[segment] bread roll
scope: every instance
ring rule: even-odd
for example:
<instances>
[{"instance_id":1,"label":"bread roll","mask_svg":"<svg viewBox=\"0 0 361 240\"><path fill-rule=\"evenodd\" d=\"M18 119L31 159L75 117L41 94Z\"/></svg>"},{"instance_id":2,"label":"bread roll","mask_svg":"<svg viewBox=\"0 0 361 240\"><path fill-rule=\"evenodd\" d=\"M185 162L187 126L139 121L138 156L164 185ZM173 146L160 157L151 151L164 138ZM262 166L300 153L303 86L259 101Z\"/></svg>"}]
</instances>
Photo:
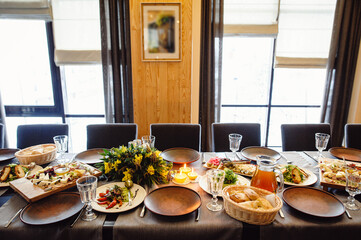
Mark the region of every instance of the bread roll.
<instances>
[{"instance_id":1,"label":"bread roll","mask_svg":"<svg viewBox=\"0 0 361 240\"><path fill-rule=\"evenodd\" d=\"M246 194L249 199L253 201L259 198L259 196L254 190L250 189L246 188L248 189L244 189L244 193Z\"/></svg>"},{"instance_id":2,"label":"bread roll","mask_svg":"<svg viewBox=\"0 0 361 240\"><path fill-rule=\"evenodd\" d=\"M247 201L251 201L250 200L246 195L246 194L241 192L237 192L235 193L231 195L230 194L230 199L238 203Z\"/></svg>"}]
</instances>

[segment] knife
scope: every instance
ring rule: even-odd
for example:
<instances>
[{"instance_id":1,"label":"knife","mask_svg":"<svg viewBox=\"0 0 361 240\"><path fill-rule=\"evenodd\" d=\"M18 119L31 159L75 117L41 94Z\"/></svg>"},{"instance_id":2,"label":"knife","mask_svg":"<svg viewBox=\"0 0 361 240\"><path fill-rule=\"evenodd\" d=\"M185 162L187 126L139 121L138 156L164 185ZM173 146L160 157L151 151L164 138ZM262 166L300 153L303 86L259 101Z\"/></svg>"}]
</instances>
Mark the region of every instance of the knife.
<instances>
[{"instance_id":1,"label":"knife","mask_svg":"<svg viewBox=\"0 0 361 240\"><path fill-rule=\"evenodd\" d=\"M198 222L200 217L200 207L197 209L195 221Z\"/></svg>"},{"instance_id":2,"label":"knife","mask_svg":"<svg viewBox=\"0 0 361 240\"><path fill-rule=\"evenodd\" d=\"M139 190L140 189L136 189L136 190L133 197L130 199L133 201L137 195L137 194ZM129 204L129 200L128 203L124 206L128 206Z\"/></svg>"},{"instance_id":3,"label":"knife","mask_svg":"<svg viewBox=\"0 0 361 240\"><path fill-rule=\"evenodd\" d=\"M310 155L305 151L303 151L303 153L318 163L318 162L319 161Z\"/></svg>"},{"instance_id":4,"label":"knife","mask_svg":"<svg viewBox=\"0 0 361 240\"><path fill-rule=\"evenodd\" d=\"M5 225L4 227L7 228L12 222L20 213L26 206L25 206L19 210L18 211Z\"/></svg>"}]
</instances>

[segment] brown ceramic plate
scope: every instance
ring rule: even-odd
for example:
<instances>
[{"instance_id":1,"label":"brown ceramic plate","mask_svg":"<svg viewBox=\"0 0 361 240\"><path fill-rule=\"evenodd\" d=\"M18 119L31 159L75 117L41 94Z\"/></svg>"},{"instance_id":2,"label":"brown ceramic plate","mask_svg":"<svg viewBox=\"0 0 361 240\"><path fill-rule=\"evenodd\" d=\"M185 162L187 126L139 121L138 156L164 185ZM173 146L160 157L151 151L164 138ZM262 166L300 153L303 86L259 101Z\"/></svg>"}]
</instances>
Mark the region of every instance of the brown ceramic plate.
<instances>
[{"instance_id":1,"label":"brown ceramic plate","mask_svg":"<svg viewBox=\"0 0 361 240\"><path fill-rule=\"evenodd\" d=\"M200 154L196 150L188 148L182 148L178 147L180 148L172 148L164 150L161 154L161 157L165 160L178 164L190 163L196 161L200 158Z\"/></svg>"},{"instance_id":2,"label":"brown ceramic plate","mask_svg":"<svg viewBox=\"0 0 361 240\"><path fill-rule=\"evenodd\" d=\"M160 215L167 216L179 216L183 215L188 214L198 209L201 205L201 198L198 193L191 189L185 187L175 186L168 186L160 188L154 190L148 194L144 201L145 206L152 212Z\"/></svg>"},{"instance_id":3,"label":"brown ceramic plate","mask_svg":"<svg viewBox=\"0 0 361 240\"><path fill-rule=\"evenodd\" d=\"M276 160L279 160L281 156L280 155L278 152L272 149L265 147L251 146L253 147L248 147L244 148L241 150L241 154L246 158L253 161L257 161L257 156L260 155L264 156L267 158L272 158Z\"/></svg>"},{"instance_id":4,"label":"brown ceramic plate","mask_svg":"<svg viewBox=\"0 0 361 240\"><path fill-rule=\"evenodd\" d=\"M20 215L20 218L24 223L32 225L44 225L59 222L68 218L74 215L79 212L82 208L84 204L80 201L80 195L76 193L69 193L65 192L61 193L55 194L49 197L36 202L30 204L24 208Z\"/></svg>"},{"instance_id":5,"label":"brown ceramic plate","mask_svg":"<svg viewBox=\"0 0 361 240\"><path fill-rule=\"evenodd\" d=\"M291 207L299 211L313 216L322 217L337 217L343 214L345 210L343 203L337 198L331 194L325 191L316 188L308 187L291 187L284 190L283 195L283 200Z\"/></svg>"},{"instance_id":6,"label":"brown ceramic plate","mask_svg":"<svg viewBox=\"0 0 361 240\"><path fill-rule=\"evenodd\" d=\"M78 161L83 162L87 164L93 164L98 163L103 161L101 160L100 160L103 156L99 154L104 152L104 149L102 148L96 148L94 149L90 149L77 154L74 158L75 161Z\"/></svg>"},{"instance_id":7,"label":"brown ceramic plate","mask_svg":"<svg viewBox=\"0 0 361 240\"><path fill-rule=\"evenodd\" d=\"M19 151L19 149L14 149L6 148L4 149L0 149L0 161L4 161L13 159L14 157L15 159L15 152Z\"/></svg>"},{"instance_id":8,"label":"brown ceramic plate","mask_svg":"<svg viewBox=\"0 0 361 240\"><path fill-rule=\"evenodd\" d=\"M352 148L336 147L332 147L334 148L329 149L329 151L333 156L338 158L341 159L344 157L347 160L359 162L361 162L361 150L356 149Z\"/></svg>"}]
</instances>

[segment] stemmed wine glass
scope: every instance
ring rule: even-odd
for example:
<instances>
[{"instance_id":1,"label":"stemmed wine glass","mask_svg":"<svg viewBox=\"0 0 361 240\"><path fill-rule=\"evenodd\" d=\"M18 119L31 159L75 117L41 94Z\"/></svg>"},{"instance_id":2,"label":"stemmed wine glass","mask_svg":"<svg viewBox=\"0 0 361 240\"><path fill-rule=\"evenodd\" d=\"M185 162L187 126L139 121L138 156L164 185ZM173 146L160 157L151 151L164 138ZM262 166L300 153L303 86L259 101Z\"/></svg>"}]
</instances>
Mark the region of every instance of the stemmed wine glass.
<instances>
[{"instance_id":1,"label":"stemmed wine glass","mask_svg":"<svg viewBox=\"0 0 361 240\"><path fill-rule=\"evenodd\" d=\"M236 151L240 150L239 149L242 138L242 135L234 133L230 134L229 135L229 141L230 149L233 153L234 154L234 158L235 160L237 159L236 156Z\"/></svg>"},{"instance_id":2,"label":"stemmed wine glass","mask_svg":"<svg viewBox=\"0 0 361 240\"><path fill-rule=\"evenodd\" d=\"M206 205L209 210L214 211L218 211L222 210L223 206L222 205L217 203L218 200L217 197L221 192L222 190L225 177L225 173L223 170L217 169L211 169L213 170L208 170L206 174L207 176L207 181L210 188L210 191L212 195L212 201L211 201Z\"/></svg>"},{"instance_id":3,"label":"stemmed wine glass","mask_svg":"<svg viewBox=\"0 0 361 240\"><path fill-rule=\"evenodd\" d=\"M95 200L96 197L97 179L95 176L84 176L76 181L77 187L80 194L81 200L81 201L87 205L86 207L86 211L82 218L85 221L91 221L97 218L97 216L93 211L91 204L91 202Z\"/></svg>"},{"instance_id":4,"label":"stemmed wine glass","mask_svg":"<svg viewBox=\"0 0 361 240\"><path fill-rule=\"evenodd\" d=\"M57 135L59 136L54 136L53 139L57 149L57 151L60 155L58 161L60 164L64 164L66 162L64 158L64 153L67 151L68 147L68 136L66 135Z\"/></svg>"},{"instance_id":5,"label":"stemmed wine glass","mask_svg":"<svg viewBox=\"0 0 361 240\"><path fill-rule=\"evenodd\" d=\"M316 143L316 147L318 150L318 159L323 157L322 155L322 151L326 149L330 136L329 134L321 133L316 133L315 136Z\"/></svg>"},{"instance_id":6,"label":"stemmed wine glass","mask_svg":"<svg viewBox=\"0 0 361 240\"><path fill-rule=\"evenodd\" d=\"M355 202L355 195L360 194L361 192L361 176L357 174L357 170L354 168L346 164L345 160L344 159L344 163L346 182L346 190L349 194L348 201L344 204L347 209L352 210L358 210L361 208Z\"/></svg>"}]
</instances>

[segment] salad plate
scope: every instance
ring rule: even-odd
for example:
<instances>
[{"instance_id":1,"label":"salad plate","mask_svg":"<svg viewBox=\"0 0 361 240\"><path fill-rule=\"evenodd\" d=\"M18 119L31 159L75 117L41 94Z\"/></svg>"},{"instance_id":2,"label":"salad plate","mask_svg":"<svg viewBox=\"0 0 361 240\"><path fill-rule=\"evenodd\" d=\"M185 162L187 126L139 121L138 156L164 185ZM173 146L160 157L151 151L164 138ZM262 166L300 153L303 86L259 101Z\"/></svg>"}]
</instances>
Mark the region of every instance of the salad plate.
<instances>
[{"instance_id":1,"label":"salad plate","mask_svg":"<svg viewBox=\"0 0 361 240\"><path fill-rule=\"evenodd\" d=\"M74 160L77 161L83 162L87 164L93 164L97 163L102 162L101 158L103 158L103 156L99 154L102 153L104 153L104 148L94 148L96 149L91 149L81 152L76 155L75 154Z\"/></svg>"},{"instance_id":2,"label":"salad plate","mask_svg":"<svg viewBox=\"0 0 361 240\"><path fill-rule=\"evenodd\" d=\"M312 185L316 183L318 179L316 175L311 171L307 169L296 166L298 168L303 175L307 175L304 180L299 183L297 183L293 182L291 175L293 173L289 172L293 169L291 168L286 168L286 166L294 166L296 165L280 165L281 171L283 172L284 178L284 184L290 185L293 186L308 186Z\"/></svg>"},{"instance_id":3,"label":"salad plate","mask_svg":"<svg viewBox=\"0 0 361 240\"><path fill-rule=\"evenodd\" d=\"M36 165L30 170L28 170L29 172L29 174L33 174L38 171L44 168L40 167L42 166ZM9 181L3 182L0 181L0 187L6 187L10 186L10 182L20 178L14 177L16 178L12 178L14 179ZM8 166L12 165L11 170L10 174L11 173L14 176L16 176L14 172L14 167L18 165L16 164L8 164L10 165L6 165ZM7 167L5 165L0 171L1 172L3 168ZM25 167L28 165L23 166ZM20 166L22 166L21 164Z\"/></svg>"},{"instance_id":4,"label":"salad plate","mask_svg":"<svg viewBox=\"0 0 361 240\"><path fill-rule=\"evenodd\" d=\"M231 185L237 185L246 186L250 186L250 181L242 176L236 175L237 177L237 182L234 184L224 184L223 187L225 187ZM199 182L199 186L206 192L211 195L210 188L207 183L207 176L205 175L201 176L200 177ZM223 195L221 194L217 195L219 196Z\"/></svg>"},{"instance_id":5,"label":"salad plate","mask_svg":"<svg viewBox=\"0 0 361 240\"><path fill-rule=\"evenodd\" d=\"M180 164L191 163L196 161L199 160L200 156L200 155L197 151L193 149L180 147L175 147L177 148L172 148L164 150L161 154L161 158L162 156L164 160L175 163L176 164Z\"/></svg>"},{"instance_id":6,"label":"salad plate","mask_svg":"<svg viewBox=\"0 0 361 240\"><path fill-rule=\"evenodd\" d=\"M127 211L132 209L135 208L142 203L146 196L146 192L144 188L139 185L135 184L134 184L132 188L130 189L133 197L134 197L132 204L132 206L129 206L128 202L124 202L121 206L117 205L111 208L107 209L105 205L100 205L95 201L92 202L92 206L94 210L101 212L108 213L118 213ZM104 193L108 190L114 188L115 185L119 186L120 188L124 188L126 183L122 182L114 182L98 187L96 190L96 198L98 199L100 193Z\"/></svg>"},{"instance_id":7,"label":"salad plate","mask_svg":"<svg viewBox=\"0 0 361 240\"><path fill-rule=\"evenodd\" d=\"M281 157L281 155L276 151L272 149L266 147L250 146L252 147L247 147L242 149L241 152L242 155L246 158L252 161L257 161L257 156L262 155L260 156L265 156L273 159L276 161L280 159Z\"/></svg>"}]
</instances>

